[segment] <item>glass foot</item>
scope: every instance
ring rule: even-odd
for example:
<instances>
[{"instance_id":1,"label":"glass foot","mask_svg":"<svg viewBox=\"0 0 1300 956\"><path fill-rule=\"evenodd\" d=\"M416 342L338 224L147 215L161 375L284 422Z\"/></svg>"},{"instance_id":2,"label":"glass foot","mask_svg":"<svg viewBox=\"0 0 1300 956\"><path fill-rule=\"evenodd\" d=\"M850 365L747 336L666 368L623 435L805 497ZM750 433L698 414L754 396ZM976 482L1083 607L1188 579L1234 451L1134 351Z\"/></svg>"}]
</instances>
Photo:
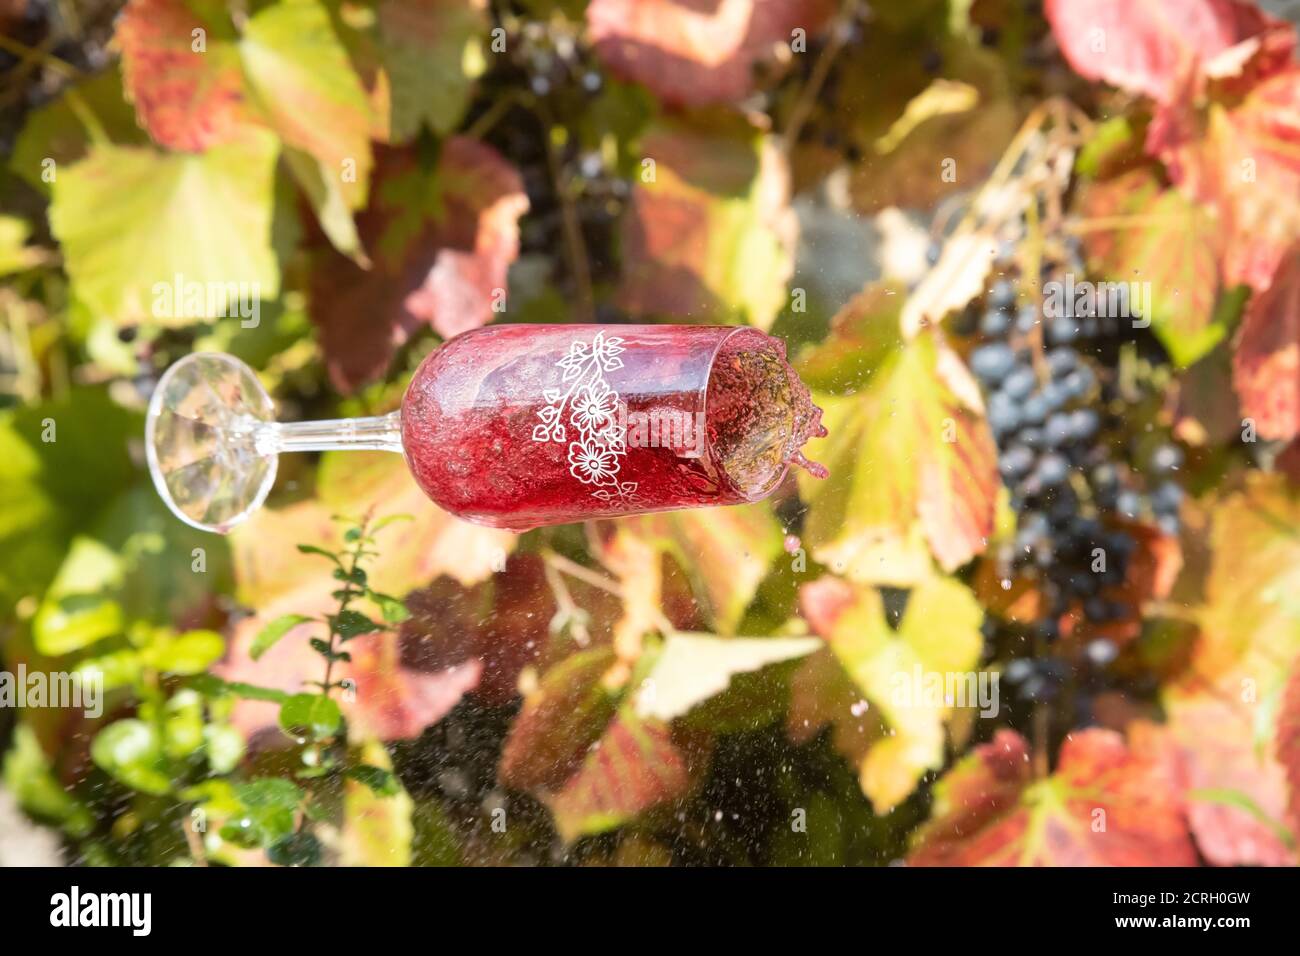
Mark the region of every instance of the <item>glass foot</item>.
<instances>
[{"instance_id":1,"label":"glass foot","mask_svg":"<svg viewBox=\"0 0 1300 956\"><path fill-rule=\"evenodd\" d=\"M198 352L183 359L165 371L151 399L146 420L146 449L150 471L157 491L174 514L189 525L205 531L227 533L261 506L275 481L278 464L274 404L248 365L229 355Z\"/></svg>"}]
</instances>

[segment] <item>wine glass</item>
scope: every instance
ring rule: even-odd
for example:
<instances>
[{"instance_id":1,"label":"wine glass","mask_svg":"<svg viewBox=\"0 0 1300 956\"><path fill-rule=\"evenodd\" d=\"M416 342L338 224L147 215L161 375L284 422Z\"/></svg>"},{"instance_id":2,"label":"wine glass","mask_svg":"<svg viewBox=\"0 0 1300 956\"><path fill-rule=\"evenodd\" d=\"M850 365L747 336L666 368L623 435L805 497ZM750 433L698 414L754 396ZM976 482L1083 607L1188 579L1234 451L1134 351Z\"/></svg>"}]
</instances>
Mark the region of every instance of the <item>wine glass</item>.
<instances>
[{"instance_id":1,"label":"wine glass","mask_svg":"<svg viewBox=\"0 0 1300 956\"><path fill-rule=\"evenodd\" d=\"M785 360L784 343L749 327L548 325L496 325L468 332L447 342L425 359L409 383L400 409L381 416L309 422L277 422L272 400L249 367L229 354L195 353L179 361L164 373L149 404L145 445L154 486L177 518L198 529L226 534L261 506L273 485L280 453L354 449L402 452L417 484L439 507L472 522L520 531L547 524L706 505L729 505L758 500L775 490L791 463L825 474L799 452L808 437L826 434L807 389Z\"/></svg>"}]
</instances>

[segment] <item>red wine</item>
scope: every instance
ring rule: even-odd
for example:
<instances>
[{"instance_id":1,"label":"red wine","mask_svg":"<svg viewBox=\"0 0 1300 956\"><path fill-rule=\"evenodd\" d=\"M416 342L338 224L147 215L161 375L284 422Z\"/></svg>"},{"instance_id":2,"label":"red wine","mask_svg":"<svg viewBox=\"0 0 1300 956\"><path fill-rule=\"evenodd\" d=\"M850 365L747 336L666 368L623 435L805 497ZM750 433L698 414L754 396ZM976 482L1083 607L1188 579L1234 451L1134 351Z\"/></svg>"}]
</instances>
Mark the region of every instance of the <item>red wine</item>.
<instances>
[{"instance_id":1,"label":"red wine","mask_svg":"<svg viewBox=\"0 0 1300 956\"><path fill-rule=\"evenodd\" d=\"M799 449L809 437L826 434L807 389L785 360L784 343L749 327L517 325L482 328L452 339L424 361L406 392L402 409L402 442L410 469L423 491L443 509L473 522L521 531L541 525L694 506L739 504L760 499L774 491L792 462L824 477L822 466L806 461Z\"/></svg>"}]
</instances>

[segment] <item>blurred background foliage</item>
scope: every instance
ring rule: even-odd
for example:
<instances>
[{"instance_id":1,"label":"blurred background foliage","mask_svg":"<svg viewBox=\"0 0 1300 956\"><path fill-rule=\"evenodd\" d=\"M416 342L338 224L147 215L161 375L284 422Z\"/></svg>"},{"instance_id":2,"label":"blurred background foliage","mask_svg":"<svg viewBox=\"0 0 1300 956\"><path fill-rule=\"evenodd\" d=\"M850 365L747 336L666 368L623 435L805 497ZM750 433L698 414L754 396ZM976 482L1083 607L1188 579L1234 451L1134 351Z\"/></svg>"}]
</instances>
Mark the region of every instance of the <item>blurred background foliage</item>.
<instances>
[{"instance_id":1,"label":"blurred background foliage","mask_svg":"<svg viewBox=\"0 0 1300 956\"><path fill-rule=\"evenodd\" d=\"M59 833L59 860L90 864L974 864L1294 864L1300 811L1300 691L1292 663L1300 650L1297 467L1300 238L1299 81L1286 5L1217 0L899 0L0 0L0 668L99 674L108 692L102 717L49 708L0 708L3 789L28 818ZM152 489L142 455L143 409L161 372L193 350L229 351L255 368L287 421L391 411L420 360L448 337L491 322L748 322L784 339L832 431L807 451L833 472L824 484L790 477L771 502L509 534L463 524L424 500L396 455L287 455L267 508L227 540L193 531L171 517ZM1065 514L1030 507L987 345L1003 336L1037 351L1035 369L1083 333L1071 421L1103 433L1069 462L1091 470ZM1153 294L1139 326L1053 332L1042 312L1044 283L1068 267L1078 279L1149 280ZM938 698L899 701L895 674L1000 674L996 717ZM342 556L359 539L334 515L410 516L373 533L360 579L299 545ZM1057 569L1088 566L1086 543L1105 535L1125 559L1097 593ZM336 653L337 708L302 692ZM365 588L373 615L340 616L340 580ZM1120 469L1122 492L1104 487L1100 466Z\"/></svg>"}]
</instances>

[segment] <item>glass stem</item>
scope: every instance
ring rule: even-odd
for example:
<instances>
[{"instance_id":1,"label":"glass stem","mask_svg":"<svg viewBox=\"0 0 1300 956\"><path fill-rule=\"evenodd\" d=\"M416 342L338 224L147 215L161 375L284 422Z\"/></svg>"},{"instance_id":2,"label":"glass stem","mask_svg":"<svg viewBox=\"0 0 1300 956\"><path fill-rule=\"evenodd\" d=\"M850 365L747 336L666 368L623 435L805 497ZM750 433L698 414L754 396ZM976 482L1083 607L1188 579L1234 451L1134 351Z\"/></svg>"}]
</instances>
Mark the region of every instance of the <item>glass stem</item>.
<instances>
[{"instance_id":1,"label":"glass stem","mask_svg":"<svg viewBox=\"0 0 1300 956\"><path fill-rule=\"evenodd\" d=\"M374 450L403 452L402 444L400 410L385 415L361 418L285 423L263 423L258 427L255 439L259 453L269 454L337 450Z\"/></svg>"}]
</instances>

